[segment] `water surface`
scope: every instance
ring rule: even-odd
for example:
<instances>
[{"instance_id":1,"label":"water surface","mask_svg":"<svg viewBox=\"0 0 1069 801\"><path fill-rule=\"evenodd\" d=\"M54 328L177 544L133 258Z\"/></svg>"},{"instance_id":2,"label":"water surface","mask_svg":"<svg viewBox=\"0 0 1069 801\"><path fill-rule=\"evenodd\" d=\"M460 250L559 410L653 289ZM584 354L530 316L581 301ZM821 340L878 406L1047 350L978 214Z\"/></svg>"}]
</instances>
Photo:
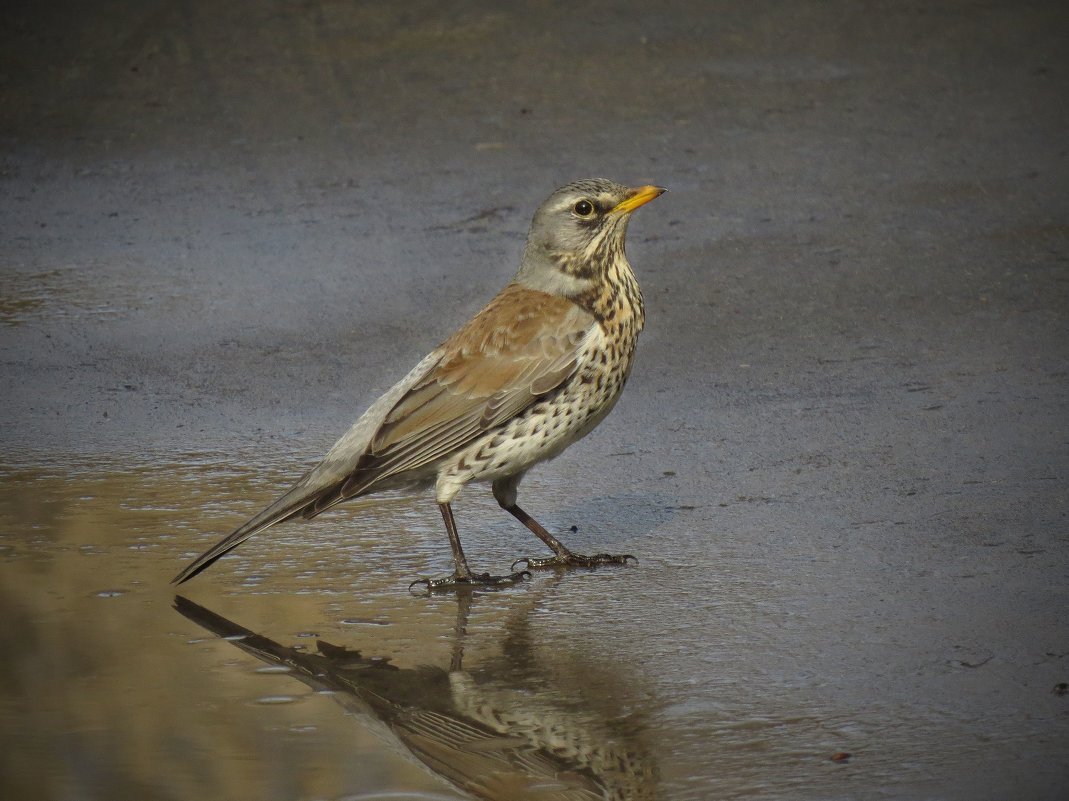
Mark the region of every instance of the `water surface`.
<instances>
[{"instance_id":1,"label":"water surface","mask_svg":"<svg viewBox=\"0 0 1069 801\"><path fill-rule=\"evenodd\" d=\"M947 798L968 792L967 766L987 755L1025 755L1048 747L1063 713L1054 694L1037 700L1030 715L1013 715L1013 689L981 708L971 698L970 677L984 668L984 655L960 650L958 664L934 671L962 697L933 702L924 664L904 674L872 620L842 620L843 635L870 627L872 644L839 654L804 634L815 607L774 576L777 560L722 548L716 571L702 566L684 539L628 568L539 574L521 587L469 596L411 594L409 580L449 569L448 546L429 498L388 497L366 500L311 523L281 526L253 540L175 594L167 582L189 558L282 490L289 475L284 466L233 464L219 454L192 454L168 461L76 460L8 467L0 484L0 554L3 666L0 730L10 744L0 756L5 798L443 799L448 798L820 798L905 797L932 786ZM470 560L498 570L536 545L480 492L467 493L457 511ZM680 513L654 509L653 499L616 499L637 530L676 527ZM795 582L821 568L790 555ZM640 550L650 542L621 540L598 544ZM596 502L574 513L597 515ZM556 490L535 484L544 500ZM583 528L570 537L587 545ZM1049 764L1051 782L1062 768Z\"/></svg>"}]
</instances>

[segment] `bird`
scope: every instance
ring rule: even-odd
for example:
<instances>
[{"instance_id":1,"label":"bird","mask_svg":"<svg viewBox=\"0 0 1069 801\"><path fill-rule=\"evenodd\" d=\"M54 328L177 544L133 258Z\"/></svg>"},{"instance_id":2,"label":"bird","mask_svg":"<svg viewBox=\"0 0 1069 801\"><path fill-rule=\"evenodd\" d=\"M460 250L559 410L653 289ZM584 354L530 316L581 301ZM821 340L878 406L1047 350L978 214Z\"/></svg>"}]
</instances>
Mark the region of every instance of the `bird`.
<instances>
[{"instance_id":1,"label":"bird","mask_svg":"<svg viewBox=\"0 0 1069 801\"><path fill-rule=\"evenodd\" d=\"M518 270L510 282L476 315L429 354L364 412L321 460L278 499L187 565L171 582L181 585L254 535L282 521L312 518L340 503L383 490L433 487L451 547L455 570L448 577L413 581L432 589L503 585L529 578L531 569L628 563L634 556L600 553L589 557L570 550L517 504L519 483L532 466L554 457L591 431L614 407L631 372L638 337L644 325L643 294L623 248L631 213L667 191L656 185L629 187L601 177L574 181L554 191L534 213ZM463 551L451 504L465 484L490 482L494 499L549 547L552 557L518 559L525 569L502 575L472 572Z\"/></svg>"}]
</instances>

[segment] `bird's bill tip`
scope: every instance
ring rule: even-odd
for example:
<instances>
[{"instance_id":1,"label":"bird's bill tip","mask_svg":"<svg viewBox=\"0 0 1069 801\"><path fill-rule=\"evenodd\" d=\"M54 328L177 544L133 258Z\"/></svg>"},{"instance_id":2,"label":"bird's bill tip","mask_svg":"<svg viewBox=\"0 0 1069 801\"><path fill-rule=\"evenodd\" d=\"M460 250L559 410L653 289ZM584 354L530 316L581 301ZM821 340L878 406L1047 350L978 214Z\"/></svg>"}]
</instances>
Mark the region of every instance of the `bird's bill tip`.
<instances>
[{"instance_id":1,"label":"bird's bill tip","mask_svg":"<svg viewBox=\"0 0 1069 801\"><path fill-rule=\"evenodd\" d=\"M664 187L649 185L635 188L627 198L616 205L611 211L617 213L623 213L630 212L651 201L667 191Z\"/></svg>"}]
</instances>

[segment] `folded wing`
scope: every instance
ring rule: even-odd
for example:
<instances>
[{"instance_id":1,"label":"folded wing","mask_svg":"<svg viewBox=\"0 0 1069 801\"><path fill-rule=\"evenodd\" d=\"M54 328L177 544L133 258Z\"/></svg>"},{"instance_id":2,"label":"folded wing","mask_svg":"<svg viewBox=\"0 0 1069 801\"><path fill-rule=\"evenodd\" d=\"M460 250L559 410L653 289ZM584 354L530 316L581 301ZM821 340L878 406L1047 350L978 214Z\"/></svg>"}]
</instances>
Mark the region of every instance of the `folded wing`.
<instances>
[{"instance_id":1,"label":"folded wing","mask_svg":"<svg viewBox=\"0 0 1069 801\"><path fill-rule=\"evenodd\" d=\"M578 370L582 342L596 324L590 314L569 300L511 284L466 326L441 346L443 358L392 407L349 477L329 493L324 493L303 512L309 517L334 504L370 491L384 480L429 469L442 459L516 416L541 397L555 390Z\"/></svg>"}]
</instances>

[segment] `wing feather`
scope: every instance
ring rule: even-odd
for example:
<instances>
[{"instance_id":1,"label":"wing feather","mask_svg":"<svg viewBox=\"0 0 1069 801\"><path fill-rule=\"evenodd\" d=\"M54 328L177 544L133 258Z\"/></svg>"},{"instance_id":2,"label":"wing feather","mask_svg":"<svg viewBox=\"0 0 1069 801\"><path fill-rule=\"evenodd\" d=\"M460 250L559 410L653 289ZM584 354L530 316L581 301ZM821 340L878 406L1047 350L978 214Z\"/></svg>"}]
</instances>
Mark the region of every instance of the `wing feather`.
<instances>
[{"instance_id":1,"label":"wing feather","mask_svg":"<svg viewBox=\"0 0 1069 801\"><path fill-rule=\"evenodd\" d=\"M324 499L330 505L367 491L386 478L426 468L518 414L542 396L555 390L577 370L582 341L596 324L591 314L567 299L511 284L466 326L440 347L444 358L396 403L371 441L360 463L336 494Z\"/></svg>"}]
</instances>

